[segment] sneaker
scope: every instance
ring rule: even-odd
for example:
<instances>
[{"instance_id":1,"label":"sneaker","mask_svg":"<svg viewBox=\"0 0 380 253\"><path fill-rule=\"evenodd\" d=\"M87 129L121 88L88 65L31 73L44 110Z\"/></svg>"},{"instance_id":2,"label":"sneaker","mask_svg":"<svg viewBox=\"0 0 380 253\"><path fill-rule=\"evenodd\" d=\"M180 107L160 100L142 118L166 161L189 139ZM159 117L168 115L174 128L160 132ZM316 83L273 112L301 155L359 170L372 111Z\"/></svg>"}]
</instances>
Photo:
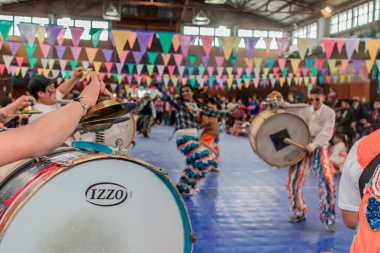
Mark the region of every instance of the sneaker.
<instances>
[{"instance_id":1,"label":"sneaker","mask_svg":"<svg viewBox=\"0 0 380 253\"><path fill-rule=\"evenodd\" d=\"M325 224L326 230L329 232L335 232L336 230L336 225L334 224Z\"/></svg>"},{"instance_id":2,"label":"sneaker","mask_svg":"<svg viewBox=\"0 0 380 253\"><path fill-rule=\"evenodd\" d=\"M295 215L295 214L291 216L288 221L292 223L295 223L306 219L306 216L304 214L300 216L299 215Z\"/></svg>"}]
</instances>

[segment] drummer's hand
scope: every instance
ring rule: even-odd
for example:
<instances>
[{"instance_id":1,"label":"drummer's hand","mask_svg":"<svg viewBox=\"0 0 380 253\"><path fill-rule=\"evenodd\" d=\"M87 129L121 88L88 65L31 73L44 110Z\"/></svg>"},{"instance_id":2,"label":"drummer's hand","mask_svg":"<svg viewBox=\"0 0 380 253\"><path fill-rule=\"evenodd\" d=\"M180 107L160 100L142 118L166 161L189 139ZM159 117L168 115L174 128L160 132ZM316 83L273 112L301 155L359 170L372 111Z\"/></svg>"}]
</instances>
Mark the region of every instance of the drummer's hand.
<instances>
[{"instance_id":1,"label":"drummer's hand","mask_svg":"<svg viewBox=\"0 0 380 253\"><path fill-rule=\"evenodd\" d=\"M80 79L83 73L86 69L84 67L80 66L81 67L77 67L75 70L74 74L74 78L79 79Z\"/></svg>"},{"instance_id":2,"label":"drummer's hand","mask_svg":"<svg viewBox=\"0 0 380 253\"><path fill-rule=\"evenodd\" d=\"M313 152L312 151L309 145L305 145L307 146L304 146L304 151L308 152L309 153Z\"/></svg>"},{"instance_id":3,"label":"drummer's hand","mask_svg":"<svg viewBox=\"0 0 380 253\"><path fill-rule=\"evenodd\" d=\"M20 110L35 103L36 102L34 98L35 97L29 96L24 95L20 97L12 103L7 106L8 112L8 114L14 114Z\"/></svg>"},{"instance_id":4,"label":"drummer's hand","mask_svg":"<svg viewBox=\"0 0 380 253\"><path fill-rule=\"evenodd\" d=\"M283 98L281 93L277 91L272 91L267 97L271 99L272 100L276 100L274 99L278 100L282 100Z\"/></svg>"}]
</instances>

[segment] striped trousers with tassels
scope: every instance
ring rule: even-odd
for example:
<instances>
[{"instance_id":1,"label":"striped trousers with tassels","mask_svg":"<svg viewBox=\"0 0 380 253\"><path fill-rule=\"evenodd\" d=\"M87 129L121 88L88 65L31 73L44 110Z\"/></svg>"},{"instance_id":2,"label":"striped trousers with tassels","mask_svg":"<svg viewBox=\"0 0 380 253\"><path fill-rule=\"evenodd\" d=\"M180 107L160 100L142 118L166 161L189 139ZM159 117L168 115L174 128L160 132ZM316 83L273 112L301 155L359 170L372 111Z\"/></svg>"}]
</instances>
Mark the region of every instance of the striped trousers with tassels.
<instances>
[{"instance_id":1,"label":"striped trousers with tassels","mask_svg":"<svg viewBox=\"0 0 380 253\"><path fill-rule=\"evenodd\" d=\"M204 179L207 173L215 164L214 159L214 155L199 142L199 138L192 136L178 136L176 140L177 148L181 153L185 155L186 159L186 165L182 175L177 185L177 189L181 192L190 192L191 188L195 188L196 184L203 179Z\"/></svg>"},{"instance_id":2,"label":"striped trousers with tassels","mask_svg":"<svg viewBox=\"0 0 380 253\"><path fill-rule=\"evenodd\" d=\"M334 169L328 154L327 148L323 147L324 148L318 148L311 153L307 153L301 161L290 167L287 180L287 189L290 200L290 205L293 212L299 216L308 213L304 199L302 188L305 184L306 178L309 173L309 168L317 176L319 183L319 188L320 192L319 197L320 198L319 205L320 220L325 224L335 223L335 194L334 173Z\"/></svg>"}]
</instances>

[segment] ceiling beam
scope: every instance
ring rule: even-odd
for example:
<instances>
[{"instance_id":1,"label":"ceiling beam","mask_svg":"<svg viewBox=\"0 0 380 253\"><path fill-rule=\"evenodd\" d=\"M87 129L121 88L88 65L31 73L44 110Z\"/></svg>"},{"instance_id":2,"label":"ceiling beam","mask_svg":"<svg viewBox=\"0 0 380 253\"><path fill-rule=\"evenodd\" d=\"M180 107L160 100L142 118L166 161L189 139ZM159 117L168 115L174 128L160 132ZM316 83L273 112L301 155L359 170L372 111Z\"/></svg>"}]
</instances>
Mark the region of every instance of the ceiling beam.
<instances>
[{"instance_id":1,"label":"ceiling beam","mask_svg":"<svg viewBox=\"0 0 380 253\"><path fill-rule=\"evenodd\" d=\"M182 21L183 18L188 4L189 2L189 0L186 0L183 6L183 8L180 15L179 21Z\"/></svg>"}]
</instances>

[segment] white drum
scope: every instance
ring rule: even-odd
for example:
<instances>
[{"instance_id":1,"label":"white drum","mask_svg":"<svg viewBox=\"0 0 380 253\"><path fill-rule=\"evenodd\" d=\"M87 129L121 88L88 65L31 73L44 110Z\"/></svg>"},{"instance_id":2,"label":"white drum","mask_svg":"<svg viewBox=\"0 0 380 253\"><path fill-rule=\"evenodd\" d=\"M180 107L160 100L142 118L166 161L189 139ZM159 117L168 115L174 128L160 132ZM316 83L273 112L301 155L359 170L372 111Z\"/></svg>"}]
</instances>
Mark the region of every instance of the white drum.
<instances>
[{"instance_id":1,"label":"white drum","mask_svg":"<svg viewBox=\"0 0 380 253\"><path fill-rule=\"evenodd\" d=\"M121 147L127 149L133 142L135 138L136 126L136 122L132 113L124 115L132 119L116 124L112 125L110 129L104 131L105 137L104 144L108 146L117 147L117 143L122 143ZM89 132L84 133L78 130L74 135L74 141L82 141L95 142L95 133Z\"/></svg>"},{"instance_id":2,"label":"white drum","mask_svg":"<svg viewBox=\"0 0 380 253\"><path fill-rule=\"evenodd\" d=\"M182 198L164 171L139 160L124 156L113 156L106 154L97 154L72 148L61 148L37 162L33 159L24 160L1 168L0 191L0 253L42 253L63 252L88 253L97 252L141 253L158 252L167 253L192 252L194 238L188 213Z\"/></svg>"}]
</instances>

